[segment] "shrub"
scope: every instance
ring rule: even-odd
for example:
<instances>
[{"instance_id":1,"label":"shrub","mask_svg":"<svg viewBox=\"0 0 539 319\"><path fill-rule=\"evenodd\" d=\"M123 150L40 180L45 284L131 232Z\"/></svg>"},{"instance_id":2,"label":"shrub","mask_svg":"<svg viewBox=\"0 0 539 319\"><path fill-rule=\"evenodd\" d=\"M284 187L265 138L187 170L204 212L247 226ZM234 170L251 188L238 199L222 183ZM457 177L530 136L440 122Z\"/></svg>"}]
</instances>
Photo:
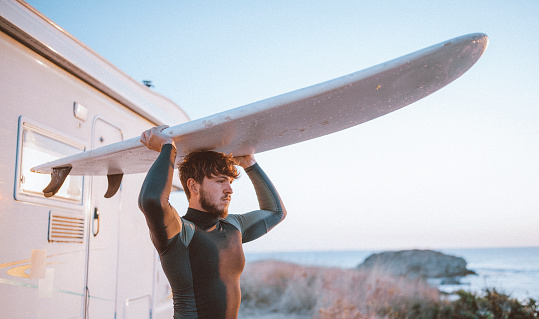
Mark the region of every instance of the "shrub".
<instances>
[{"instance_id":1,"label":"shrub","mask_svg":"<svg viewBox=\"0 0 539 319\"><path fill-rule=\"evenodd\" d=\"M436 302L439 298L438 291L427 284L424 280L418 279L411 280L404 277L396 277L377 272L348 269L313 267L305 267L289 263L274 261L264 261L248 264L242 276L242 312L247 313L260 311L302 314L308 315L313 318L340 318L344 319L353 318L370 318L378 316L392 318L405 318L409 308L416 304L422 307L426 304Z\"/></svg>"},{"instance_id":2,"label":"shrub","mask_svg":"<svg viewBox=\"0 0 539 319\"><path fill-rule=\"evenodd\" d=\"M539 319L539 308L536 300L530 299L521 302L493 289L488 289L481 295L461 290L456 292L456 300L448 301L441 297L437 289L432 287L424 280L393 276L375 271L360 271L353 269L306 267L289 263L274 261L262 261L248 264L241 279L242 295L242 305L240 311L244 317L256 318L257 314L271 312L300 315L308 318L325 319L458 319Z\"/></svg>"},{"instance_id":3,"label":"shrub","mask_svg":"<svg viewBox=\"0 0 539 319\"><path fill-rule=\"evenodd\" d=\"M522 302L507 295L499 292L495 289L486 289L483 297L475 294L461 290L456 293L460 298L452 303L453 313L453 318L460 319L460 318L511 319L531 319L539 317L539 309L535 300L530 298Z\"/></svg>"}]
</instances>

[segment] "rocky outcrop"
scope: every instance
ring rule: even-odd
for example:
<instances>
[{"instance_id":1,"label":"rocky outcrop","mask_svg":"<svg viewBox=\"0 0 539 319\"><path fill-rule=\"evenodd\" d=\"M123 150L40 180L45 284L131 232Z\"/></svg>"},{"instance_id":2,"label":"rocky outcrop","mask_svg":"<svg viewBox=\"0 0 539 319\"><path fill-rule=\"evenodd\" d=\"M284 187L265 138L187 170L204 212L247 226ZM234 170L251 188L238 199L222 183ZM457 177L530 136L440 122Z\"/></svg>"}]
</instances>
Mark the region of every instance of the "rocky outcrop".
<instances>
[{"instance_id":1,"label":"rocky outcrop","mask_svg":"<svg viewBox=\"0 0 539 319\"><path fill-rule=\"evenodd\" d=\"M463 258L444 254L440 252L429 250L405 250L403 251L390 251L371 255L361 264L357 268L361 270L378 271L394 275L415 278L419 277L426 278L444 278L464 276L470 274L476 274L466 268L467 263Z\"/></svg>"}]
</instances>

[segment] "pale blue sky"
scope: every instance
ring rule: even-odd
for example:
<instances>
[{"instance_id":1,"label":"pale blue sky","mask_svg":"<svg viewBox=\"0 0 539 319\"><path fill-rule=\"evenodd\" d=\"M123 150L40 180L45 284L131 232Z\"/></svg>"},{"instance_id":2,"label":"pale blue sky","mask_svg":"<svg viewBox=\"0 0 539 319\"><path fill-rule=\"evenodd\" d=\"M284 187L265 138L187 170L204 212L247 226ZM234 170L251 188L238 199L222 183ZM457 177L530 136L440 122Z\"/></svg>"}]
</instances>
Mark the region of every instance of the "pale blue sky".
<instances>
[{"instance_id":1,"label":"pale blue sky","mask_svg":"<svg viewBox=\"0 0 539 319\"><path fill-rule=\"evenodd\" d=\"M289 212L288 219L264 238L245 246L246 251L289 250L438 248L539 245L539 89L539 42L538 1L370 1L105 1L31 0L32 5L136 80L152 80L157 91L177 102L193 120L198 118L348 74L461 35L478 32L486 33L491 40L486 53L470 71L439 92L394 113L350 129L308 142L260 154L256 157L278 188ZM247 177L236 182L231 212L237 213L257 207Z\"/></svg>"}]
</instances>

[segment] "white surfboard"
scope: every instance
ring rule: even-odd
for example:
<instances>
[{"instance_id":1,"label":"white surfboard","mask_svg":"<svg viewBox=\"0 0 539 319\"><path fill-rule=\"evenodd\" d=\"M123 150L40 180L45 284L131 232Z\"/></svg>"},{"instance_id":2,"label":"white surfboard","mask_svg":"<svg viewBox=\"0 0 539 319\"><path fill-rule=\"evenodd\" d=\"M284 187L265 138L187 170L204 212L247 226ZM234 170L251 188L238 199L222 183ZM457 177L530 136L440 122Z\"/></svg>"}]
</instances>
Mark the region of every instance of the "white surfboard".
<instances>
[{"instance_id":1,"label":"white surfboard","mask_svg":"<svg viewBox=\"0 0 539 319\"><path fill-rule=\"evenodd\" d=\"M488 36L479 33L458 37L364 70L312 86L168 128L164 132L173 137L178 148L177 164L188 153L197 150L213 150L239 156L253 152L258 153L319 137L357 125L397 110L431 94L450 83L468 70L482 55L488 44ZM147 172L157 157L157 152L148 150L136 137L131 139L57 160L32 168L33 172L52 173L52 181L43 193L51 197L59 188L67 175L109 175L109 188L106 197L112 196L120 185L123 174Z\"/></svg>"}]
</instances>

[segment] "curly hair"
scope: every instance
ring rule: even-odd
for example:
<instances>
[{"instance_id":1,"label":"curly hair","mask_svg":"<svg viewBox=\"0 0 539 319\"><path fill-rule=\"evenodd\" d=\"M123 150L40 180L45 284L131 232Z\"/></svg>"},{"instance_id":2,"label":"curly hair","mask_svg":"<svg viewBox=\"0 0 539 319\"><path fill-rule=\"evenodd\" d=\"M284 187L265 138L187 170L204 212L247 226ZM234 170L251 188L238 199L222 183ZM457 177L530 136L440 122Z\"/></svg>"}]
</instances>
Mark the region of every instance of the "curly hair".
<instances>
[{"instance_id":1,"label":"curly hair","mask_svg":"<svg viewBox=\"0 0 539 319\"><path fill-rule=\"evenodd\" d=\"M198 183L202 183L204 177L210 178L219 175L224 175L236 179L239 177L239 172L235 166L239 163L232 157L233 156L213 151L199 151L190 153L185 157L183 162L179 166L179 171L180 179L186 195L189 200L191 195L186 183L191 177Z\"/></svg>"}]
</instances>

